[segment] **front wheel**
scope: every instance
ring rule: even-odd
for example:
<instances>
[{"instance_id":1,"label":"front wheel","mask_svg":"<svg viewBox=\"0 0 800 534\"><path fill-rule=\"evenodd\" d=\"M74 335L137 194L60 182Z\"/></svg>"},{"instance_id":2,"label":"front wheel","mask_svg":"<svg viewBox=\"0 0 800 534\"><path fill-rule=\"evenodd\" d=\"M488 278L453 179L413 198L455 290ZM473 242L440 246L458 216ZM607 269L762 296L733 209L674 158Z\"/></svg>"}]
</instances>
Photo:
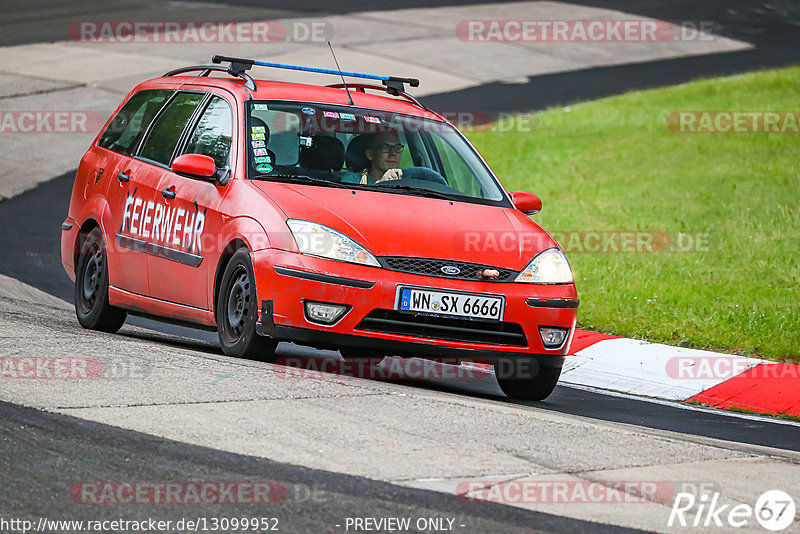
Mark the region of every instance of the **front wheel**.
<instances>
[{"instance_id":1,"label":"front wheel","mask_svg":"<svg viewBox=\"0 0 800 534\"><path fill-rule=\"evenodd\" d=\"M555 388L561 373L561 368L542 366L534 359L515 358L501 361L494 364L496 378L501 390L509 397L514 399L539 401L548 397Z\"/></svg>"},{"instance_id":2,"label":"front wheel","mask_svg":"<svg viewBox=\"0 0 800 534\"><path fill-rule=\"evenodd\" d=\"M278 341L256 334L255 327L258 317L257 298L252 264L249 253L246 248L241 248L233 254L225 269L218 292L216 311L216 316L219 340L223 352L227 355L237 357L245 357L267 361L273 360Z\"/></svg>"},{"instance_id":3,"label":"front wheel","mask_svg":"<svg viewBox=\"0 0 800 534\"><path fill-rule=\"evenodd\" d=\"M113 333L120 329L126 318L126 311L110 306L108 298L109 286L108 275L107 256L102 234L100 228L93 228L81 245L80 254L77 263L74 298L77 319L83 328Z\"/></svg>"}]
</instances>

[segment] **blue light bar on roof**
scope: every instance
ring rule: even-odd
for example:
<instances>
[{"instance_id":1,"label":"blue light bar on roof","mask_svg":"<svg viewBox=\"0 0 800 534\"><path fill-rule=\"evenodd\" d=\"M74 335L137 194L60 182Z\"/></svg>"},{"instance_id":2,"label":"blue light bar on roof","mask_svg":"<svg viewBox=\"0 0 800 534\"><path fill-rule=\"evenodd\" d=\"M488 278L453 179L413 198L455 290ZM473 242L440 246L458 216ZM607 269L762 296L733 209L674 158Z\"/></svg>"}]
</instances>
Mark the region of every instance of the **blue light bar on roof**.
<instances>
[{"instance_id":1,"label":"blue light bar on roof","mask_svg":"<svg viewBox=\"0 0 800 534\"><path fill-rule=\"evenodd\" d=\"M419 87L419 80L414 78L405 78L390 76L327 69L280 63L269 62L257 60L229 57L216 55L212 57L212 63L230 62L232 70L247 70L253 65L284 69L345 76L379 80L386 82L394 82L407 83L413 87Z\"/></svg>"}]
</instances>

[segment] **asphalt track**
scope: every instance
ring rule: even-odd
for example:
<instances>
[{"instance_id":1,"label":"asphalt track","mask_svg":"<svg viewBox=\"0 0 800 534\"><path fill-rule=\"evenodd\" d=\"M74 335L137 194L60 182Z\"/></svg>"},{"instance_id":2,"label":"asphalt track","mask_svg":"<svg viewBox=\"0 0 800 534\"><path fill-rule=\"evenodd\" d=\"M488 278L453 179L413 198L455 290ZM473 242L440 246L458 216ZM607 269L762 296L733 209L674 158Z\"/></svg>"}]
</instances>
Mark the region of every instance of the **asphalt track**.
<instances>
[{"instance_id":1,"label":"asphalt track","mask_svg":"<svg viewBox=\"0 0 800 534\"><path fill-rule=\"evenodd\" d=\"M111 520L120 518L120 512L113 506L78 504L54 495L68 495L73 481L112 480L161 481L186 481L197 480L225 482L242 480L278 482L286 490L285 500L274 505L230 504L143 504L125 507L125 520L157 519L177 521L186 518L276 517L281 532L341 532L347 517L429 517L452 518L471 532L546 532L579 533L632 532L638 531L487 503L477 506L438 492L418 490L362 478L306 468L179 443L113 427L0 402L0 479L5 517L42 517L51 519L68 518L74 520Z\"/></svg>"},{"instance_id":2,"label":"asphalt track","mask_svg":"<svg viewBox=\"0 0 800 534\"><path fill-rule=\"evenodd\" d=\"M629 91L676 84L703 77L723 76L742 72L793 65L800 62L800 47L797 39L800 22L800 5L796 2L773 2L730 0L633 0L622 3L611 0L578 0L572 3L612 9L619 9L645 17L674 22L695 23L701 21L713 23L713 33L751 43L755 48L743 51L582 70L528 78L528 83L512 84L494 83L425 98L425 103L436 109L482 109L488 112L528 111L623 93Z\"/></svg>"},{"instance_id":3,"label":"asphalt track","mask_svg":"<svg viewBox=\"0 0 800 534\"><path fill-rule=\"evenodd\" d=\"M0 202L0 221L14 222L0 225L0 241L6 253L0 254L0 272L72 303L73 286L61 267L58 230L66 212L75 172L71 171L55 179L8 201ZM559 386L545 404L547 408L559 412L712 438L800 451L797 427L763 419L749 419L721 415L715 411L692 409L614 396L563 386ZM155 331L168 334L197 340L195 347L220 352L216 344L216 334L130 316L128 323ZM428 381L415 387L454 389ZM301 348L295 353L313 356L315 351L309 348ZM460 390L466 394L481 395L480 391Z\"/></svg>"},{"instance_id":4,"label":"asphalt track","mask_svg":"<svg viewBox=\"0 0 800 534\"><path fill-rule=\"evenodd\" d=\"M74 418L0 403L0 485L4 511L11 515L104 519L118 516L113 508L78 507L52 497L66 490L65 480L191 480L201 476L208 480L261 479L282 482L290 496L304 495L317 485L325 488L322 500L288 498L277 514L284 532L325 532L346 516L451 516L481 532L515 532L535 528L551 532L617 532L623 529L498 505L465 505L448 495L229 453L171 441ZM718 33L757 44L754 50L534 77L524 84L492 84L425 98L426 103L440 109L529 110L696 78L799 63L796 26L800 11L794 4L777 2L636 0L625 4L625 11L673 21L715 20ZM748 444L800 451L797 427L763 419L728 416L705 410L683 408L560 386L541 407L566 414ZM74 171L66 169L63 176L0 204L0 272L71 302L73 289L59 262L59 228L66 212ZM132 19L139 12L141 20L159 20L163 3L154 1L98 5L94 2L40 2L34 5L18 0L4 3L5 16L0 25L0 45L63 40L65 21L87 19ZM362 2L350 0L322 9L312 0L272 2L266 10L255 0L231 0L226 20L248 20L248 9L258 5L263 17L351 12L365 8ZM152 340L168 343L159 332L194 338L193 345L216 352L215 335L134 318L129 321L152 330ZM126 518L179 518L187 515L186 507L143 507L126 510ZM444 2L413 0L397 3L370 3L369 9L476 3L459 0ZM252 508L230 506L202 508L203 516L252 515ZM427 382L403 384L412 388L442 389L480 397L485 393ZM592 0L578 3L619 9L615 2ZM194 10L199 19L219 15L210 6L208 14Z\"/></svg>"},{"instance_id":5,"label":"asphalt track","mask_svg":"<svg viewBox=\"0 0 800 534\"><path fill-rule=\"evenodd\" d=\"M425 104L442 111L480 109L488 113L538 110L551 106L598 98L628 91L681 83L693 79L796 64L800 61L800 49L797 39L800 22L800 5L796 1L730 0L629 0L622 5L612 0L575 0L574 4L622 10L649 18L688 23L711 22L715 34L748 42L756 46L750 50L575 71L532 77L525 83L492 83L422 98ZM65 4L52 0L33 2L25 0L9 0L4 3L4 15L0 23L0 46L64 40L70 22L85 20L167 20L174 17L182 2L161 2L157 0L139 0L131 2L98 4L91 0L79 0ZM236 21L296 16L318 16L351 13L366 10L384 10L425 7L482 4L486 0L418 0L366 2L355 0L321 3L317 0L274 0L266 4L258 0L212 0L193 3L191 11L180 11L182 17L198 20L223 20ZM400 47L403 36L401 27L397 33ZM216 4L224 4L224 16Z\"/></svg>"}]
</instances>

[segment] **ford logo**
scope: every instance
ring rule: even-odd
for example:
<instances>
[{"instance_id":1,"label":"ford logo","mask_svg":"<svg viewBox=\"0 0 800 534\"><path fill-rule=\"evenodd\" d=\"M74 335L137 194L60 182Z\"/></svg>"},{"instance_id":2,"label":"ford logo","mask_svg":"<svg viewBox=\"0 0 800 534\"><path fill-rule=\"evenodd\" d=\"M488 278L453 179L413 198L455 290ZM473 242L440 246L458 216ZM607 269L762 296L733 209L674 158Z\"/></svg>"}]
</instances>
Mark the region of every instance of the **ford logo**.
<instances>
[{"instance_id":1,"label":"ford logo","mask_svg":"<svg viewBox=\"0 0 800 534\"><path fill-rule=\"evenodd\" d=\"M460 269L454 266L447 265L442 267L441 266L441 270L444 274L451 275L456 275L460 273Z\"/></svg>"}]
</instances>

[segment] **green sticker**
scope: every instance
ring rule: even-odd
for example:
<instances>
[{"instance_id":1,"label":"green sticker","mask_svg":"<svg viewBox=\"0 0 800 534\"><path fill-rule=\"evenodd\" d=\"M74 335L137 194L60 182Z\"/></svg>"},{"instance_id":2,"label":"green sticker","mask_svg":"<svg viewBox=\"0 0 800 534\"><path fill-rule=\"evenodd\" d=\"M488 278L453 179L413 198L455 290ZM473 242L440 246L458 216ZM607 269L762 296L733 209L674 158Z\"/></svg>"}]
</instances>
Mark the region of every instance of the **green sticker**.
<instances>
[{"instance_id":1,"label":"green sticker","mask_svg":"<svg viewBox=\"0 0 800 534\"><path fill-rule=\"evenodd\" d=\"M250 137L254 140L265 140L265 134L263 133L253 133Z\"/></svg>"},{"instance_id":2,"label":"green sticker","mask_svg":"<svg viewBox=\"0 0 800 534\"><path fill-rule=\"evenodd\" d=\"M266 163L270 163L269 158L268 156L262 156L258 157L255 157L255 163L257 164Z\"/></svg>"},{"instance_id":3,"label":"green sticker","mask_svg":"<svg viewBox=\"0 0 800 534\"><path fill-rule=\"evenodd\" d=\"M255 104L254 106L254 110L269 110L268 105L264 104Z\"/></svg>"},{"instance_id":4,"label":"green sticker","mask_svg":"<svg viewBox=\"0 0 800 534\"><path fill-rule=\"evenodd\" d=\"M251 129L254 134L257 133L265 133L265 127L261 126L253 126Z\"/></svg>"},{"instance_id":5,"label":"green sticker","mask_svg":"<svg viewBox=\"0 0 800 534\"><path fill-rule=\"evenodd\" d=\"M260 172L265 172L267 173L273 170L273 169L272 165L268 164L260 164L256 166L256 170Z\"/></svg>"}]
</instances>

